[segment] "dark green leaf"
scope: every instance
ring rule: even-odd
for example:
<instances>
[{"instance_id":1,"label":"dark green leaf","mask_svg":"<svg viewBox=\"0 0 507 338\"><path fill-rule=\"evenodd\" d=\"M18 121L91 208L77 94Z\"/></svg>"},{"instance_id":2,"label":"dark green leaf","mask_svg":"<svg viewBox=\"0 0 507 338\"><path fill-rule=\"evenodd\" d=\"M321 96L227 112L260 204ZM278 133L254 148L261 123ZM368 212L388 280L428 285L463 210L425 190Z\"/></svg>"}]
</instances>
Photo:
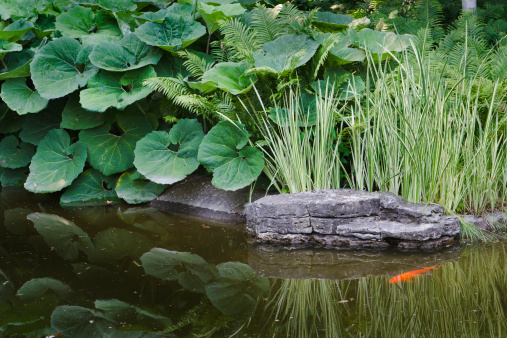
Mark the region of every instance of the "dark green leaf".
<instances>
[{"instance_id":1,"label":"dark green leaf","mask_svg":"<svg viewBox=\"0 0 507 338\"><path fill-rule=\"evenodd\" d=\"M257 149L249 146L245 146L248 142L248 134L243 125L239 123L234 124L228 121L221 121L205 136L199 148L198 159L203 165L213 170L213 185L220 189L227 190L236 190L244 187L250 184L259 176L263 169L264 165L264 160L261 152Z\"/></svg>"},{"instance_id":2,"label":"dark green leaf","mask_svg":"<svg viewBox=\"0 0 507 338\"><path fill-rule=\"evenodd\" d=\"M59 127L74 130L79 130L90 129L101 125L105 123L106 118L106 114L99 113L86 110L80 105L78 96L71 95L64 108L62 114L62 121Z\"/></svg>"},{"instance_id":3,"label":"dark green leaf","mask_svg":"<svg viewBox=\"0 0 507 338\"><path fill-rule=\"evenodd\" d=\"M92 111L103 112L110 107L114 107L121 110L133 103L148 96L153 90L142 85L143 81L151 77L155 77L156 73L151 66L123 73L117 73L102 71L91 78L88 84L88 88L80 92L80 102L84 108Z\"/></svg>"},{"instance_id":4,"label":"dark green leaf","mask_svg":"<svg viewBox=\"0 0 507 338\"><path fill-rule=\"evenodd\" d=\"M63 205L84 206L90 206L107 205L121 203L121 199L117 195L114 189L116 178L112 177L106 177L101 173L93 169L88 169L82 173L62 195L59 202Z\"/></svg>"},{"instance_id":5,"label":"dark green leaf","mask_svg":"<svg viewBox=\"0 0 507 338\"><path fill-rule=\"evenodd\" d=\"M75 38L79 38L84 35L95 34L101 34L111 36L119 36L121 33L113 18L109 17L104 11L98 11L95 15L92 9L79 6L75 6L56 17L56 27L63 35Z\"/></svg>"},{"instance_id":6,"label":"dark green leaf","mask_svg":"<svg viewBox=\"0 0 507 338\"><path fill-rule=\"evenodd\" d=\"M157 48L149 46L140 40L133 34L128 34L121 39L118 43L101 43L95 46L89 57L92 63L96 66L103 69L111 71L124 71L136 69L152 64L157 64L162 56L162 51Z\"/></svg>"},{"instance_id":7,"label":"dark green leaf","mask_svg":"<svg viewBox=\"0 0 507 338\"><path fill-rule=\"evenodd\" d=\"M16 136L12 135L3 138L0 142L0 167L15 169L27 166L30 162L35 152L35 147L30 144L22 142L20 143Z\"/></svg>"},{"instance_id":8,"label":"dark green leaf","mask_svg":"<svg viewBox=\"0 0 507 338\"><path fill-rule=\"evenodd\" d=\"M34 52L29 49L25 49L18 53L10 53L5 56L3 60L4 66L0 67L0 80L4 80L12 78L25 77L30 76L30 63L33 57Z\"/></svg>"},{"instance_id":9,"label":"dark green leaf","mask_svg":"<svg viewBox=\"0 0 507 338\"><path fill-rule=\"evenodd\" d=\"M150 122L138 115L122 113L117 113L117 119L118 127L122 130L122 135L116 135L110 132L111 126L105 125L93 129L81 131L79 135L80 141L88 148L89 163L96 169L100 171L105 175L109 175L125 171L133 166L134 156L134 150L137 142L149 132L151 131L152 127Z\"/></svg>"},{"instance_id":10,"label":"dark green leaf","mask_svg":"<svg viewBox=\"0 0 507 338\"><path fill-rule=\"evenodd\" d=\"M27 177L28 168L24 167L26 168L11 169L5 168L1 173L0 178L0 182L3 188L4 187L12 187L23 186L24 182L26 181Z\"/></svg>"},{"instance_id":11,"label":"dark green leaf","mask_svg":"<svg viewBox=\"0 0 507 338\"><path fill-rule=\"evenodd\" d=\"M201 124L195 119L181 119L168 133L163 131L155 131L147 135L137 143L135 151L135 157L134 164L139 172L149 179L160 184L172 184L183 179L198 168L199 164L197 160L197 152L204 135Z\"/></svg>"},{"instance_id":12,"label":"dark green leaf","mask_svg":"<svg viewBox=\"0 0 507 338\"><path fill-rule=\"evenodd\" d=\"M311 39L306 35L302 34L300 35L295 34L283 36L263 45L261 50L254 53L255 66L261 70L267 71L280 74L286 74L299 67L305 64L310 60L317 50L319 43Z\"/></svg>"},{"instance_id":13,"label":"dark green leaf","mask_svg":"<svg viewBox=\"0 0 507 338\"><path fill-rule=\"evenodd\" d=\"M214 83L217 87L234 95L242 94L248 92L257 79L256 75L252 73L245 73L249 66L245 63L224 62L217 65L204 73L202 80L203 83L209 81Z\"/></svg>"},{"instance_id":14,"label":"dark green leaf","mask_svg":"<svg viewBox=\"0 0 507 338\"><path fill-rule=\"evenodd\" d=\"M135 30L135 34L143 41L149 45L156 46L169 51L186 47L202 36L206 33L205 27L188 16L182 16L169 13L165 18L163 23L147 22L142 25Z\"/></svg>"},{"instance_id":15,"label":"dark green leaf","mask_svg":"<svg viewBox=\"0 0 507 338\"><path fill-rule=\"evenodd\" d=\"M330 12L322 12L318 11L316 15L316 19L311 23L324 32L337 32L345 30L349 27L349 24L353 21L353 17L349 15L337 14Z\"/></svg>"},{"instance_id":16,"label":"dark green leaf","mask_svg":"<svg viewBox=\"0 0 507 338\"><path fill-rule=\"evenodd\" d=\"M11 109L15 111L20 115L23 115L29 113L36 113L46 108L48 101L47 99L41 97L37 91L34 91L27 86L25 78L18 78L16 79L10 79L4 82L2 86L2 91L0 96L9 107Z\"/></svg>"},{"instance_id":17,"label":"dark green leaf","mask_svg":"<svg viewBox=\"0 0 507 338\"><path fill-rule=\"evenodd\" d=\"M71 184L72 182L82 171L87 157L85 145L79 142L70 145L70 138L66 131L59 129L55 129L50 131L44 139L40 143L30 165L30 173L24 187L31 192L42 193L53 192L58 191Z\"/></svg>"},{"instance_id":18,"label":"dark green leaf","mask_svg":"<svg viewBox=\"0 0 507 338\"><path fill-rule=\"evenodd\" d=\"M126 172L120 176L116 186L116 192L120 198L124 199L127 203L132 204L137 204L142 203L149 202L153 200L159 196L165 189L168 186L159 184L149 181L138 178L136 179L132 178L130 173Z\"/></svg>"},{"instance_id":19,"label":"dark green leaf","mask_svg":"<svg viewBox=\"0 0 507 338\"><path fill-rule=\"evenodd\" d=\"M92 65L88 57L92 50L92 46L84 47L77 41L69 37L62 37L47 44L36 54L31 64L32 81L42 97L50 99L62 97L86 85L89 79L98 72L98 68Z\"/></svg>"},{"instance_id":20,"label":"dark green leaf","mask_svg":"<svg viewBox=\"0 0 507 338\"><path fill-rule=\"evenodd\" d=\"M51 105L40 113L27 115L22 126L22 129L19 135L24 142L30 143L38 146L40 142L48 133L51 129L59 128L61 121L61 111L63 107L62 102L55 102L53 101Z\"/></svg>"}]
</instances>

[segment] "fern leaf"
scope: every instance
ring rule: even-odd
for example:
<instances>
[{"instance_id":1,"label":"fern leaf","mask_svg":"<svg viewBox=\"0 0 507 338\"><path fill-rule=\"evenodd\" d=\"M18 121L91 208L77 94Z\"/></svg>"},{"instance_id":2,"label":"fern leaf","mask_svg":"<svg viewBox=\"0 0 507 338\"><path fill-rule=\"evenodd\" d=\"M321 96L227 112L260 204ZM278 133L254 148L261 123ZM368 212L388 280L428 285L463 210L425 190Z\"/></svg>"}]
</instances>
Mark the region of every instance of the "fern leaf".
<instances>
[{"instance_id":1,"label":"fern leaf","mask_svg":"<svg viewBox=\"0 0 507 338\"><path fill-rule=\"evenodd\" d=\"M254 32L242 22L239 19L235 18L230 20L223 20L219 22L220 26L220 30L224 37L223 41L230 52L231 58L237 61L245 61L250 64L253 64L253 53L260 48L260 44L257 40Z\"/></svg>"},{"instance_id":2,"label":"fern leaf","mask_svg":"<svg viewBox=\"0 0 507 338\"><path fill-rule=\"evenodd\" d=\"M276 20L276 15L273 9L267 8L264 5L258 4L252 12L252 23L251 25L256 35L256 39L259 44L263 44L274 40L282 34L282 29L278 20Z\"/></svg>"},{"instance_id":3,"label":"fern leaf","mask_svg":"<svg viewBox=\"0 0 507 338\"><path fill-rule=\"evenodd\" d=\"M211 69L216 60L213 57L200 52L198 52L187 50L182 50L175 53L186 60L183 64L190 73L195 77L200 78L207 70Z\"/></svg>"}]
</instances>

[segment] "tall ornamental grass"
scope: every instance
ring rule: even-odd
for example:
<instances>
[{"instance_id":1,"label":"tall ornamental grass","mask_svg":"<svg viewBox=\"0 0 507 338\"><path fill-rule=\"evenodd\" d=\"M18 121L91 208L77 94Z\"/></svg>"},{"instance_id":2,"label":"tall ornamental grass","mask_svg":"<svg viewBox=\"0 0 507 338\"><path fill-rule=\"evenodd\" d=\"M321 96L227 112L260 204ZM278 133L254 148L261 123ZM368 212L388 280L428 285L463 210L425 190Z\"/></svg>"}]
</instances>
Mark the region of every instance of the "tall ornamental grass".
<instances>
[{"instance_id":1,"label":"tall ornamental grass","mask_svg":"<svg viewBox=\"0 0 507 338\"><path fill-rule=\"evenodd\" d=\"M505 203L505 196L507 180L507 163L505 131L506 115L498 109L501 98L497 98L498 82L492 95L485 103L479 100L480 89L472 90L473 79L464 78L452 87L441 70L433 66L430 54L421 54L414 48L410 52L394 57L391 63L377 63L370 57L370 69L367 87L367 95L354 95L347 115L342 114L342 120L348 131L351 144L352 166L348 184L355 189L390 191L412 202L436 203L442 205L449 212L466 211L478 213Z\"/></svg>"},{"instance_id":2,"label":"tall ornamental grass","mask_svg":"<svg viewBox=\"0 0 507 338\"><path fill-rule=\"evenodd\" d=\"M263 151L266 163L264 171L279 191L286 191L290 193L295 193L318 189L340 188L341 169L340 156L338 149L340 138L336 125L339 110L334 99L334 89L328 89L316 96L315 124L310 121L312 113L303 105L300 99L301 93L290 90L282 103L275 108L284 107L285 114L279 114L277 120L273 122L266 114L267 110L255 86L254 88L263 111L250 111L244 106L252 118L263 139L256 144Z\"/></svg>"}]
</instances>

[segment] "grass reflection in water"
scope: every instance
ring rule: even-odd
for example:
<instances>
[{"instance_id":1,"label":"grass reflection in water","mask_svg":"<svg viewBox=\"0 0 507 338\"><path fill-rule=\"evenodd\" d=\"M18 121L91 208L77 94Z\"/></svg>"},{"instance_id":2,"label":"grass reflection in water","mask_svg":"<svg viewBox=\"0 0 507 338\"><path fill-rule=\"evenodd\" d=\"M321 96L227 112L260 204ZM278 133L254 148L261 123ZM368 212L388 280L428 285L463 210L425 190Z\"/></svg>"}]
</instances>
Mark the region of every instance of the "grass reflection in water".
<instances>
[{"instance_id":1,"label":"grass reflection in water","mask_svg":"<svg viewBox=\"0 0 507 338\"><path fill-rule=\"evenodd\" d=\"M507 289L506 248L505 244L500 243L491 246L472 249L464 253L459 262L445 264L433 272L433 276L420 276L412 282L390 284L385 276L365 277L355 281L305 280L284 280L274 286L278 288L274 297L267 305L266 312L270 314L266 322L271 324L263 330L292 337L332 337L338 334L342 336L387 337L456 337L503 336L507 330L505 293Z\"/></svg>"}]
</instances>

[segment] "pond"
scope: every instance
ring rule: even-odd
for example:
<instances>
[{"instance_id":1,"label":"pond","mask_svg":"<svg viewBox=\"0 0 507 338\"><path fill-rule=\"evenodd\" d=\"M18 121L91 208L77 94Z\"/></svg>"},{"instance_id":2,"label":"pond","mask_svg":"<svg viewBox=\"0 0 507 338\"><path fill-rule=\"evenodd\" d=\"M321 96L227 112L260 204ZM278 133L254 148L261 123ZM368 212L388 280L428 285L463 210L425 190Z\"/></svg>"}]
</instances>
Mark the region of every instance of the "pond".
<instances>
[{"instance_id":1,"label":"pond","mask_svg":"<svg viewBox=\"0 0 507 338\"><path fill-rule=\"evenodd\" d=\"M283 248L253 245L241 224L220 224L163 213L155 208L118 205L103 207L61 208L52 195L33 195L21 190L3 190L0 196L0 337L62 336L67 337L185 337L192 336L227 337L285 336L296 337L376 336L387 337L430 336L502 336L506 334L507 246L502 242L478 246L456 246L434 253L416 253L393 251L288 250ZM398 282L392 278L405 272L424 268L429 269L400 277Z\"/></svg>"}]
</instances>

